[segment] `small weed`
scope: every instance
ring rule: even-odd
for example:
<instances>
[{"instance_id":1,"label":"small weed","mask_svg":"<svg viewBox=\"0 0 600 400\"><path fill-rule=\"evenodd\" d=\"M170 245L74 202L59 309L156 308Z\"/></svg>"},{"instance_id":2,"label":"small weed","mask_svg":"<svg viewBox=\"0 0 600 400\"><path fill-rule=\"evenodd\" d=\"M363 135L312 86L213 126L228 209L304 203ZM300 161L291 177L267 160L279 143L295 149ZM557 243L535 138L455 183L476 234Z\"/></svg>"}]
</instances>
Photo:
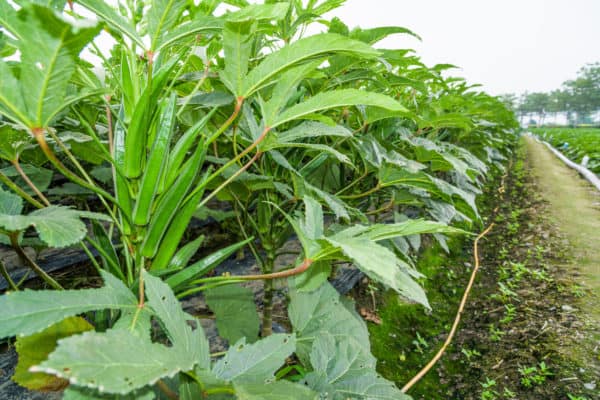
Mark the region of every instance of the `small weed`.
<instances>
[{"instance_id":1,"label":"small weed","mask_svg":"<svg viewBox=\"0 0 600 400\"><path fill-rule=\"evenodd\" d=\"M484 390L482 392L480 398L482 400L494 400L498 398L499 393L495 390L494 389L496 385L496 381L487 377L486 378L486 382L482 382L481 384Z\"/></svg>"},{"instance_id":2,"label":"small weed","mask_svg":"<svg viewBox=\"0 0 600 400\"><path fill-rule=\"evenodd\" d=\"M496 328L494 324L490 324L489 327L490 338L491 340L496 342L501 340L502 338L506 333L500 329Z\"/></svg>"},{"instance_id":3,"label":"small weed","mask_svg":"<svg viewBox=\"0 0 600 400\"><path fill-rule=\"evenodd\" d=\"M500 297L501 297L503 303L505 303L511 298L517 299L519 297L517 293L510 289L507 285L502 282L499 282Z\"/></svg>"},{"instance_id":4,"label":"small weed","mask_svg":"<svg viewBox=\"0 0 600 400\"><path fill-rule=\"evenodd\" d=\"M472 357L478 357L482 354L475 349L470 349L462 348L461 352L466 356L467 360L467 362L470 362Z\"/></svg>"},{"instance_id":5,"label":"small weed","mask_svg":"<svg viewBox=\"0 0 600 400\"><path fill-rule=\"evenodd\" d=\"M590 400L586 397L582 396L573 395L569 393L567 395L569 400Z\"/></svg>"},{"instance_id":6,"label":"small weed","mask_svg":"<svg viewBox=\"0 0 600 400\"><path fill-rule=\"evenodd\" d=\"M517 309L514 305L510 304L505 304L505 315L500 321L500 323L505 324L510 323L515 318Z\"/></svg>"},{"instance_id":7,"label":"small weed","mask_svg":"<svg viewBox=\"0 0 600 400\"><path fill-rule=\"evenodd\" d=\"M550 276L545 270L541 269L536 269L538 270L532 270L531 273L532 277L537 280L547 282L552 282L553 280Z\"/></svg>"},{"instance_id":8,"label":"small weed","mask_svg":"<svg viewBox=\"0 0 600 400\"><path fill-rule=\"evenodd\" d=\"M573 296L580 298L585 296L585 290L583 286L576 284L575 284L570 287L570 291Z\"/></svg>"},{"instance_id":9,"label":"small weed","mask_svg":"<svg viewBox=\"0 0 600 400\"><path fill-rule=\"evenodd\" d=\"M546 381L546 377L553 375L549 370L546 364L542 360L537 366L525 367L519 368L519 372L521 376L520 382L524 387L529 388L535 385L541 385Z\"/></svg>"},{"instance_id":10,"label":"small weed","mask_svg":"<svg viewBox=\"0 0 600 400\"><path fill-rule=\"evenodd\" d=\"M426 350L429 346L425 339L421 336L419 332L416 332L417 337L416 339L412 341L412 343L415 347L417 352L423 355L425 348Z\"/></svg>"},{"instance_id":11,"label":"small weed","mask_svg":"<svg viewBox=\"0 0 600 400\"><path fill-rule=\"evenodd\" d=\"M502 396L506 399L516 399L517 394L509 389L505 387L503 391Z\"/></svg>"}]
</instances>

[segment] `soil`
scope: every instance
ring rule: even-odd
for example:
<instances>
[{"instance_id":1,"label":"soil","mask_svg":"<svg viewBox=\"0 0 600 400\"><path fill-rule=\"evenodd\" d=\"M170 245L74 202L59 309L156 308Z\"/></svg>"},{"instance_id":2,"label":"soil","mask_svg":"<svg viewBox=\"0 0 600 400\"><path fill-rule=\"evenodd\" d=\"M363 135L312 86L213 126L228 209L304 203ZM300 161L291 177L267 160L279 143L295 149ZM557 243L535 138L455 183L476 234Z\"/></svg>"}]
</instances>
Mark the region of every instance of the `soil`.
<instances>
[{"instance_id":1,"label":"soil","mask_svg":"<svg viewBox=\"0 0 600 400\"><path fill-rule=\"evenodd\" d=\"M542 145L526 137L506 175L492 180L484 197L483 215L487 215L485 225L495 222L492 232L480 242L481 269L454 341L442 359L409 393L416 399L578 399L600 399L600 325L599 314L600 218L599 195L572 171L567 168ZM373 294L373 287L365 283L355 291L364 314L381 324L370 323L373 352L380 361L378 367L383 376L394 381L401 387L431 359L446 338L473 265L472 240L454 240L450 256L434 246L422 253L418 269L429 278L425 283L433 310L429 315L420 306L401 304L393 293Z\"/></svg>"}]
</instances>

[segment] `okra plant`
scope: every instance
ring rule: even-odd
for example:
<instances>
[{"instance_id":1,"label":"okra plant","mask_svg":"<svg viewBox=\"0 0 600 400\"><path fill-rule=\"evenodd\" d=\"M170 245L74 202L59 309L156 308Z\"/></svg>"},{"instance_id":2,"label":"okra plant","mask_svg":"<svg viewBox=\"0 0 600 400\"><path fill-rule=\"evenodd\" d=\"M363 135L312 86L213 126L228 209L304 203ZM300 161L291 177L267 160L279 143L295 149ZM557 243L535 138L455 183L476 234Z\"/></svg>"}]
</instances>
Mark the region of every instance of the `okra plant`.
<instances>
[{"instance_id":1,"label":"okra plant","mask_svg":"<svg viewBox=\"0 0 600 400\"><path fill-rule=\"evenodd\" d=\"M347 261L406 300L429 306L413 262L423 234L431 234L445 246L445 235L463 232L449 224L462 221L462 228L479 223L475 198L489 169L501 166L516 123L499 101L469 88L463 81L442 76L447 64L428 68L406 50L374 49L375 43L392 34L415 34L400 26L351 30L338 19L327 21L323 15L345 2L341 0L275 2L154 0L52 2L0 0L0 159L0 240L10 244L54 290L21 290L2 263L0 269L11 290L0 297L0 337L15 337L20 359L14 380L35 390L64 390L65 399L123 398L240 399L288 398L293 399L410 398L376 373L365 324L328 281L334 263ZM101 288L65 290L22 251L32 226L45 246L62 247L79 243L105 283ZM194 262L204 236L189 238L191 219L225 203L233 208L238 240ZM200 320L184 311L178 299L201 293L215 316L219 335L230 343L226 352L212 354ZM247 245L261 270L259 275L209 275L218 264ZM274 287L287 287L289 334L271 333ZM296 264L277 269L276 259L293 235L301 245ZM263 281L262 328L252 292L240 283ZM83 204L95 212L69 207L63 193L94 195ZM305 37L310 24L321 24L326 32ZM72 186L53 187L51 174ZM95 57L95 66L81 57L83 51ZM44 185L36 176L47 170ZM113 44L108 52L102 44L109 39Z\"/></svg>"}]
</instances>

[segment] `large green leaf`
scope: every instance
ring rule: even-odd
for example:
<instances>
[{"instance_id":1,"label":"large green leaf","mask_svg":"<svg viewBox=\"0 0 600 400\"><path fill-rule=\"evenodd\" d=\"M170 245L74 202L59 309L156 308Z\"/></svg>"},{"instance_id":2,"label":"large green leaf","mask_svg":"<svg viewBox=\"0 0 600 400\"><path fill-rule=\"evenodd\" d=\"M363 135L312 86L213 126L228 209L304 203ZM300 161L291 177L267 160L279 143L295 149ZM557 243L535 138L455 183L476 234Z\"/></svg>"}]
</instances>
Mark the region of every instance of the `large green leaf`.
<instances>
[{"instance_id":1,"label":"large green leaf","mask_svg":"<svg viewBox=\"0 0 600 400\"><path fill-rule=\"evenodd\" d=\"M78 0L77 3L82 5L93 12L112 28L122 34L127 36L142 48L145 48L144 42L129 21L119 14L108 2L93 0Z\"/></svg>"},{"instance_id":2,"label":"large green leaf","mask_svg":"<svg viewBox=\"0 0 600 400\"><path fill-rule=\"evenodd\" d=\"M65 318L89 311L105 309L112 309L131 310L137 308L137 300L130 290L119 280L108 273L100 271L106 285L98 289L70 290L62 291L34 291L28 290L17 292L13 292L0 296L0 338L18 335L24 336L38 332Z\"/></svg>"},{"instance_id":3,"label":"large green leaf","mask_svg":"<svg viewBox=\"0 0 600 400\"><path fill-rule=\"evenodd\" d=\"M235 343L244 336L249 343L255 342L258 338L259 326L260 322L254 301L254 295L251 289L234 284L211 288L205 291L205 298L208 306L215 313L217 328L220 336L228 340L229 343Z\"/></svg>"},{"instance_id":4,"label":"large green leaf","mask_svg":"<svg viewBox=\"0 0 600 400\"><path fill-rule=\"evenodd\" d=\"M291 4L284 2L276 2L269 4L251 4L237 11L225 15L226 20L234 22L238 22L250 20L278 20L283 19L286 15Z\"/></svg>"},{"instance_id":5,"label":"large green leaf","mask_svg":"<svg viewBox=\"0 0 600 400\"><path fill-rule=\"evenodd\" d=\"M59 391L68 385L68 381L47 374L30 372L29 368L45 360L51 352L55 349L58 340L66 337L86 331L93 330L93 326L83 318L79 317L69 317L49 327L43 331L29 336L17 338L15 345L18 355L18 362L12 379L20 385L31 390L46 391Z\"/></svg>"},{"instance_id":6,"label":"large green leaf","mask_svg":"<svg viewBox=\"0 0 600 400\"><path fill-rule=\"evenodd\" d=\"M356 28L350 33L350 37L364 42L370 45L372 45L389 36L395 34L407 34L412 36L418 39L422 39L416 34L407 28L395 26L389 26L387 27L379 27L368 29L364 29Z\"/></svg>"},{"instance_id":7,"label":"large green leaf","mask_svg":"<svg viewBox=\"0 0 600 400\"><path fill-rule=\"evenodd\" d=\"M301 139L307 139L323 137L352 137L352 132L345 127L340 125L331 126L317 121L306 121L293 128L278 134L278 142L283 143L295 142Z\"/></svg>"},{"instance_id":8,"label":"large green leaf","mask_svg":"<svg viewBox=\"0 0 600 400\"><path fill-rule=\"evenodd\" d=\"M224 357L217 361L213 367L213 373L220 379L234 382L238 384L251 383L263 383L274 379L274 374L284 363L286 358L292 354L296 348L296 338L294 335L282 334L274 334L252 344L246 344L245 339L241 339L227 351Z\"/></svg>"},{"instance_id":9,"label":"large green leaf","mask_svg":"<svg viewBox=\"0 0 600 400\"><path fill-rule=\"evenodd\" d=\"M45 192L51 183L53 172L48 169L27 164L22 164L21 167L23 171L31 181L40 191ZM33 196L35 193L29 186L21 176L21 174L16 170L14 166L12 166L1 169L0 172L10 178L27 193Z\"/></svg>"},{"instance_id":10,"label":"large green leaf","mask_svg":"<svg viewBox=\"0 0 600 400\"><path fill-rule=\"evenodd\" d=\"M423 290L412 278L408 272L403 266L404 264L391 250L368 239L341 235L337 236L327 238L328 242L335 247L340 249L343 254L353 261L355 265L373 279L388 286L407 298L420 303L429 308L429 304Z\"/></svg>"},{"instance_id":11,"label":"large green leaf","mask_svg":"<svg viewBox=\"0 0 600 400\"><path fill-rule=\"evenodd\" d=\"M32 371L39 371L55 375L68 380L73 384L96 389L101 389L107 393L124 394L152 383L165 376L171 376L183 369L190 369L193 365L184 353L179 354L164 345L143 340L125 330L110 330L103 333L95 332L87 332L81 335L73 336L62 340L55 351L50 355L48 359L39 365L31 368Z\"/></svg>"},{"instance_id":12,"label":"large green leaf","mask_svg":"<svg viewBox=\"0 0 600 400\"><path fill-rule=\"evenodd\" d=\"M357 351L356 345L351 337L336 337L325 333L314 341L310 355L310 359L313 370L305 378L308 386L324 395L326 399L337 400L355 399L360 400L382 399L395 400L411 400L410 396L404 394L392 383L380 377L375 371L375 359L371 354Z\"/></svg>"},{"instance_id":13,"label":"large green leaf","mask_svg":"<svg viewBox=\"0 0 600 400\"><path fill-rule=\"evenodd\" d=\"M235 93L244 97L248 97L258 90L276 80L283 71L301 62L315 59L316 58L338 53L347 54L368 58L376 57L379 53L369 46L361 42L352 40L340 35L334 34L320 34L301 39L270 54L256 67L250 72L244 80L240 92Z\"/></svg>"},{"instance_id":14,"label":"large green leaf","mask_svg":"<svg viewBox=\"0 0 600 400\"><path fill-rule=\"evenodd\" d=\"M249 59L251 54L252 44L251 35L256 27L252 20L250 21L236 23L232 22L226 23L223 32L223 47L225 58L225 67L220 73L221 82L237 97L240 95L248 70Z\"/></svg>"},{"instance_id":15,"label":"large green leaf","mask_svg":"<svg viewBox=\"0 0 600 400\"><path fill-rule=\"evenodd\" d=\"M151 51L155 50L163 35L170 30L177 23L180 18L182 13L187 5L187 1L183 0L152 0L150 3L150 8L146 14L147 22L147 29L151 39Z\"/></svg>"},{"instance_id":16,"label":"large green leaf","mask_svg":"<svg viewBox=\"0 0 600 400\"><path fill-rule=\"evenodd\" d=\"M157 40L156 47L156 51L159 51L168 47L192 35L207 32L219 31L223 29L224 22L213 17L205 16L200 16L196 15L192 21L178 24L174 28L167 31Z\"/></svg>"},{"instance_id":17,"label":"large green leaf","mask_svg":"<svg viewBox=\"0 0 600 400\"><path fill-rule=\"evenodd\" d=\"M344 337L349 336L355 339L357 346L355 350L359 352L370 353L369 334L365 324L353 309L353 303L348 306L342 304L339 293L326 281L322 286L312 292L300 291L293 287L290 288L290 304L288 310L289 317L297 337L296 352L303 364L308 365L313 341L327 332L335 337Z\"/></svg>"},{"instance_id":18,"label":"large green leaf","mask_svg":"<svg viewBox=\"0 0 600 400\"><path fill-rule=\"evenodd\" d=\"M148 304L161 322L171 342L173 351L185 354L182 358L182 363L190 363L204 369L210 368L210 355L208 343L203 331L198 322L183 311L181 305L168 285L159 278L155 277L145 271L143 274L146 288L146 295L148 298ZM196 329L193 330L187 323L188 319L196 321ZM193 366L181 370L190 370Z\"/></svg>"},{"instance_id":19,"label":"large green leaf","mask_svg":"<svg viewBox=\"0 0 600 400\"><path fill-rule=\"evenodd\" d=\"M16 160L27 145L31 143L31 136L23 130L13 128L9 125L0 126L0 158L10 161Z\"/></svg>"},{"instance_id":20,"label":"large green leaf","mask_svg":"<svg viewBox=\"0 0 600 400\"><path fill-rule=\"evenodd\" d=\"M378 107L402 113L407 112L407 109L395 100L388 96L382 94L353 89L343 89L334 91L321 92L303 102L293 106L284 111L276 117L274 121L267 121L269 126L273 128L280 125L293 120L302 118L317 112L333 108L349 106L362 105Z\"/></svg>"},{"instance_id":21,"label":"large green leaf","mask_svg":"<svg viewBox=\"0 0 600 400\"><path fill-rule=\"evenodd\" d=\"M183 312L180 304L168 286L159 279L145 272L143 274L148 300L147 304L154 312L155 316L162 325L169 339L171 346L151 342L149 338L141 338L126 330L113 329L104 333L90 332L63 339L47 360L31 370L46 372L69 380L72 384L97 389L105 393L125 394L133 390L152 384L161 378L174 376L177 372L191 370L196 366L207 369L210 363L208 345L202 329L196 320L196 330L188 325L186 321L194 319Z\"/></svg>"},{"instance_id":22,"label":"large green leaf","mask_svg":"<svg viewBox=\"0 0 600 400\"><path fill-rule=\"evenodd\" d=\"M4 190L0 186L0 215L5 215L10 216L19 215L23 208L23 202L22 198L17 195Z\"/></svg>"},{"instance_id":23,"label":"large green leaf","mask_svg":"<svg viewBox=\"0 0 600 400\"><path fill-rule=\"evenodd\" d=\"M298 93L297 87L301 80L313 71L315 71L322 62L322 60L318 60L301 64L298 66L289 68L278 77L277 82L274 86L269 100L264 104L263 111L263 118L269 121L274 120L277 115L286 104Z\"/></svg>"},{"instance_id":24,"label":"large green leaf","mask_svg":"<svg viewBox=\"0 0 600 400\"><path fill-rule=\"evenodd\" d=\"M36 211L34 211L28 215L18 215L0 214L0 227L12 232L21 231L33 226L38 233L41 240L52 247L65 247L76 243L82 240L87 233L86 225L82 222L80 218L90 218L111 221L108 217L102 214L80 211L61 206L50 206Z\"/></svg>"},{"instance_id":25,"label":"large green leaf","mask_svg":"<svg viewBox=\"0 0 600 400\"><path fill-rule=\"evenodd\" d=\"M46 127L54 116L68 104L66 100L68 83L76 68L76 59L83 48L100 30L102 26L81 21L75 26L71 25L50 9L35 5L30 5L19 10L18 17L23 23L17 25L18 46L21 53L21 60L18 71L11 71L4 61L0 62L0 79L3 83L0 89L0 111L4 110L9 117L30 128Z\"/></svg>"}]
</instances>

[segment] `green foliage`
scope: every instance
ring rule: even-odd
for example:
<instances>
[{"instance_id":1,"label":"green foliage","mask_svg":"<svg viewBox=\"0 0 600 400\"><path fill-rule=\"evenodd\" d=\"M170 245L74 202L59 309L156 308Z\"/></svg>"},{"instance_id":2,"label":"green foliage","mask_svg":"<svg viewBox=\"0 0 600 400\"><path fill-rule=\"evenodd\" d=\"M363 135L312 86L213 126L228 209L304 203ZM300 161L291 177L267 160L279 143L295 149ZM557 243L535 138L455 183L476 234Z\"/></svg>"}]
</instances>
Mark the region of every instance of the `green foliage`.
<instances>
[{"instance_id":1,"label":"green foliage","mask_svg":"<svg viewBox=\"0 0 600 400\"><path fill-rule=\"evenodd\" d=\"M16 351L20 357L13 376L13 380L19 384L31 390L50 391L56 391L68 385L68 382L55 376L37 372L30 372L29 368L42 362L53 352L56 347L58 340L93 329L92 325L84 319L80 317L71 317L61 321L34 335L18 338L15 344Z\"/></svg>"},{"instance_id":2,"label":"green foliage","mask_svg":"<svg viewBox=\"0 0 600 400\"><path fill-rule=\"evenodd\" d=\"M586 155L588 158L587 168L600 175L600 130L596 129L574 128L569 129L557 128L538 128L531 131L551 144L573 161L580 165Z\"/></svg>"},{"instance_id":3,"label":"green foliage","mask_svg":"<svg viewBox=\"0 0 600 400\"><path fill-rule=\"evenodd\" d=\"M143 3L79 1L99 22L91 23L74 13L63 19L65 1L16 2L0 1L0 90L0 235L19 239L32 227L47 246L64 247L86 240L99 252L102 289L15 292L0 296L0 335L56 342L56 334L46 328L75 315L94 312L95 330L63 337L32 369L70 382L65 399L152 399L160 390L187 400L202 397L221 399L409 398L376 374L365 323L327 281L336 262L350 262L374 280L394 289L404 299L429 307L414 261L428 234L445 245L446 235L465 233L450 225L473 226L480 220L475 202L489 169L501 168L517 125L513 115L499 100L472 89L463 80L440 75L452 65L427 66L406 50L376 50L371 46L391 34L416 34L400 26L350 30L339 18L328 21L321 16L343 4L342 0L249 3L243 0L213 1L154 0ZM192 218L209 214L215 198L228 203L226 224L231 241L198 259L194 258L205 238L187 230ZM212 361L200 321L184 312L177 299L203 291L219 333L231 345L222 358ZM262 272L258 275L209 275L218 265L247 246ZM273 297L287 276L291 333L272 335ZM295 232L302 246L294 268L276 269L281 250ZM236 284L263 280L261 326L253 291ZM116 40L106 55L96 49L96 37L103 28ZM303 38L306 26L315 22L325 24L329 32ZM85 46L100 58L94 66L79 57ZM70 182L60 188L51 179L56 171ZM231 10L220 16L214 14L225 4ZM90 229L81 219L94 219ZM23 198L36 210L25 208Z\"/></svg>"},{"instance_id":4,"label":"green foliage","mask_svg":"<svg viewBox=\"0 0 600 400\"><path fill-rule=\"evenodd\" d=\"M250 342L255 342L258 338L259 326L260 322L254 301L254 296L252 290L236 285L229 285L209 289L205 292L205 296L207 304L214 313L217 320L217 326L220 336L226 339L232 344L243 338Z\"/></svg>"}]
</instances>

